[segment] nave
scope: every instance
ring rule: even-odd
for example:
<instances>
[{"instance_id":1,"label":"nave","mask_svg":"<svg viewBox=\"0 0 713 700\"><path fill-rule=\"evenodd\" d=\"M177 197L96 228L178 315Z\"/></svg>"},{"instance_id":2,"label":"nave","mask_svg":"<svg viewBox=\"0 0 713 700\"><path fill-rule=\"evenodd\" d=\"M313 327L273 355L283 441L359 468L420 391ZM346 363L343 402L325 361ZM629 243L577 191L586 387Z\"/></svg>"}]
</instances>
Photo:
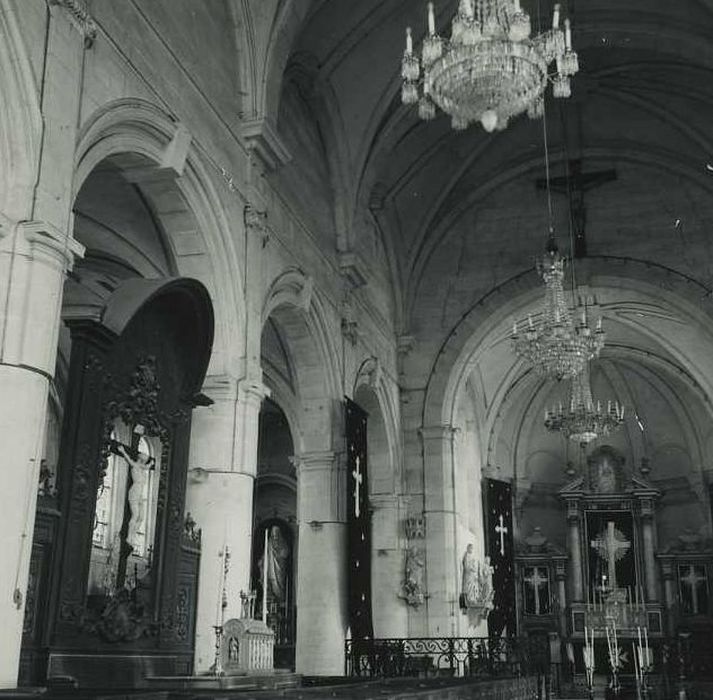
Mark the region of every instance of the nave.
<instances>
[{"instance_id":1,"label":"nave","mask_svg":"<svg viewBox=\"0 0 713 700\"><path fill-rule=\"evenodd\" d=\"M0 694L50 697L414 697L705 698L712 692L713 570L713 141L710 136L713 5L709 0L587 0L157 0L0 0L0 513Z\"/></svg>"}]
</instances>

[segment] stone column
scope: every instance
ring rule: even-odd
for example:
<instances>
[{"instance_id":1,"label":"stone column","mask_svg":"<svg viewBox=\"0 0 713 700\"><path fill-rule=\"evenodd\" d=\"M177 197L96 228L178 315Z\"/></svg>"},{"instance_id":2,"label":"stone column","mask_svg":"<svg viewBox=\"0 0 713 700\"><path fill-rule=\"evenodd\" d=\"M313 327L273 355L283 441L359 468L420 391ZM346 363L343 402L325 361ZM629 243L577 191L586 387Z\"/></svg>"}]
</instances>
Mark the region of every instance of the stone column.
<instances>
[{"instance_id":1,"label":"stone column","mask_svg":"<svg viewBox=\"0 0 713 700\"><path fill-rule=\"evenodd\" d=\"M584 598L583 593L583 575L580 530L580 513L578 501L572 499L567 501L568 541L568 547L570 555L570 582L572 598L572 602L582 602Z\"/></svg>"},{"instance_id":2,"label":"stone column","mask_svg":"<svg viewBox=\"0 0 713 700\"><path fill-rule=\"evenodd\" d=\"M54 374L64 276L73 263L74 257L82 254L82 247L53 226L34 221L16 225L11 233L0 239L0 338L0 443L2 447L2 487L0 491L0 511L4 520L0 533L0 551L3 555L0 576L0 688L16 687L23 621L24 604L33 534L39 467L43 449L49 381Z\"/></svg>"},{"instance_id":3,"label":"stone column","mask_svg":"<svg viewBox=\"0 0 713 700\"><path fill-rule=\"evenodd\" d=\"M424 512L426 523L426 591L429 596L427 604L428 616L428 636L437 637L451 636L456 634L459 579L460 575L455 536L456 520L454 490L453 442L455 431L451 425L440 425L422 428L424 464Z\"/></svg>"},{"instance_id":4,"label":"stone column","mask_svg":"<svg viewBox=\"0 0 713 700\"><path fill-rule=\"evenodd\" d=\"M225 620L241 616L240 591L249 591L250 577L253 508L253 491L257 459L257 427L261 402L266 392L258 382L238 381L228 376L211 376L206 379L203 391L215 402L210 407L196 409L193 414L186 508L202 531L202 545L196 625L195 669L197 673L207 671L214 661L214 627L221 618L223 563L221 555L226 544L230 553L229 572L226 581L227 606L223 614Z\"/></svg>"},{"instance_id":5,"label":"stone column","mask_svg":"<svg viewBox=\"0 0 713 700\"><path fill-rule=\"evenodd\" d=\"M674 577L675 563L672 558L660 558L662 575L664 583L664 594L666 622L666 628L669 635L674 637L676 626L676 618L677 602L674 584Z\"/></svg>"},{"instance_id":6,"label":"stone column","mask_svg":"<svg viewBox=\"0 0 713 700\"><path fill-rule=\"evenodd\" d=\"M555 577L557 585L557 592L559 608L559 633L562 638L567 637L567 610L566 581L567 575L565 562L559 560L555 562Z\"/></svg>"},{"instance_id":7,"label":"stone column","mask_svg":"<svg viewBox=\"0 0 713 700\"><path fill-rule=\"evenodd\" d=\"M658 601L658 592L656 572L653 518L653 500L649 498L645 498L640 500L642 532L646 594L646 602L654 602Z\"/></svg>"},{"instance_id":8,"label":"stone column","mask_svg":"<svg viewBox=\"0 0 713 700\"><path fill-rule=\"evenodd\" d=\"M346 578L347 536L345 495L345 466L335 453L330 451L302 453L298 459L298 493L297 504L299 541L297 575L296 672L305 675L342 675L344 671L344 646L348 622L347 607L347 582Z\"/></svg>"},{"instance_id":9,"label":"stone column","mask_svg":"<svg viewBox=\"0 0 713 700\"><path fill-rule=\"evenodd\" d=\"M369 499L373 512L371 524L372 549L371 570L372 612L373 616L374 634L375 638L399 638L408 636L408 613L406 603L399 598L404 577L404 553L400 543L403 538L403 518L400 512L399 497L394 495L372 495ZM417 540L414 545L422 545Z\"/></svg>"}]
</instances>

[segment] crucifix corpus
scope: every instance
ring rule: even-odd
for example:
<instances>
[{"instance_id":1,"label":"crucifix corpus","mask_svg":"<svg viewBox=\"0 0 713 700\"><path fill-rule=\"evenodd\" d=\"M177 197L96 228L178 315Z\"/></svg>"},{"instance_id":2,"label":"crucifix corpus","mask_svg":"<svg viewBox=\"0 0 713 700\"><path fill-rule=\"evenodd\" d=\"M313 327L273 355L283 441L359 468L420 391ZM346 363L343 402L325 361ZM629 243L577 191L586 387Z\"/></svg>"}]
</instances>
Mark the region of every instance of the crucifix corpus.
<instances>
[{"instance_id":1,"label":"crucifix corpus","mask_svg":"<svg viewBox=\"0 0 713 700\"><path fill-rule=\"evenodd\" d=\"M355 515L358 519L360 516L360 487L363 480L363 476L360 471L360 459L357 455L355 469L351 472L355 482L354 487L354 509Z\"/></svg>"},{"instance_id":2,"label":"crucifix corpus","mask_svg":"<svg viewBox=\"0 0 713 700\"><path fill-rule=\"evenodd\" d=\"M508 528L504 524L504 519L501 513L499 516L499 524L495 528L495 532L499 534L500 540L500 555L503 556L505 555L505 547L504 538L508 531Z\"/></svg>"},{"instance_id":3,"label":"crucifix corpus","mask_svg":"<svg viewBox=\"0 0 713 700\"><path fill-rule=\"evenodd\" d=\"M632 545L619 530L617 530L613 521L609 521L605 530L599 533L595 539L591 542L591 547L596 551L600 558L607 562L607 571L609 579L609 584L612 590L616 590L617 586L616 573L616 562L622 559L626 554Z\"/></svg>"}]
</instances>

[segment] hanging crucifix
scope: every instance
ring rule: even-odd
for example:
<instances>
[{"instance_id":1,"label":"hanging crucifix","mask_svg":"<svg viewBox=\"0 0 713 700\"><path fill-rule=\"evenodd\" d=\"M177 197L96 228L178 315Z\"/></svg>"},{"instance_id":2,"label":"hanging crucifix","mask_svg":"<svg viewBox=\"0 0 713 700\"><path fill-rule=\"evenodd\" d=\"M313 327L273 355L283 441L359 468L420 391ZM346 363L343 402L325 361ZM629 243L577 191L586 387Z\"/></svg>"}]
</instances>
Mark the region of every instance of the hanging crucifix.
<instances>
[{"instance_id":1,"label":"hanging crucifix","mask_svg":"<svg viewBox=\"0 0 713 700\"><path fill-rule=\"evenodd\" d=\"M549 186L552 191L566 195L569 200L569 205L574 238L574 257L578 258L587 257L587 244L585 231L586 225L586 209L584 199L585 192L617 179L617 173L615 169L611 169L582 173L582 159L573 159L568 161L568 175L550 178ZM543 178L536 181L537 189L547 189L547 180Z\"/></svg>"}]
</instances>

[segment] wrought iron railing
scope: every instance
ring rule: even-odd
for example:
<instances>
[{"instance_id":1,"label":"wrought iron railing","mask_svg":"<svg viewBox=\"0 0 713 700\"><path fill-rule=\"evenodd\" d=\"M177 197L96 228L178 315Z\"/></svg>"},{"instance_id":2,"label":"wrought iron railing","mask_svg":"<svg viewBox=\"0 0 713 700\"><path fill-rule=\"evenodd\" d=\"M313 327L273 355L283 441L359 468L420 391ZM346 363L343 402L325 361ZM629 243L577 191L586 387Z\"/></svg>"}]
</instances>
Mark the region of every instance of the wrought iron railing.
<instances>
[{"instance_id":1,"label":"wrought iron railing","mask_svg":"<svg viewBox=\"0 0 713 700\"><path fill-rule=\"evenodd\" d=\"M536 639L515 638L466 638L452 637L448 638L404 638L347 640L345 650L345 674L349 676L375 677L424 676L464 676L484 678L511 677L549 673L549 650L547 645Z\"/></svg>"}]
</instances>

